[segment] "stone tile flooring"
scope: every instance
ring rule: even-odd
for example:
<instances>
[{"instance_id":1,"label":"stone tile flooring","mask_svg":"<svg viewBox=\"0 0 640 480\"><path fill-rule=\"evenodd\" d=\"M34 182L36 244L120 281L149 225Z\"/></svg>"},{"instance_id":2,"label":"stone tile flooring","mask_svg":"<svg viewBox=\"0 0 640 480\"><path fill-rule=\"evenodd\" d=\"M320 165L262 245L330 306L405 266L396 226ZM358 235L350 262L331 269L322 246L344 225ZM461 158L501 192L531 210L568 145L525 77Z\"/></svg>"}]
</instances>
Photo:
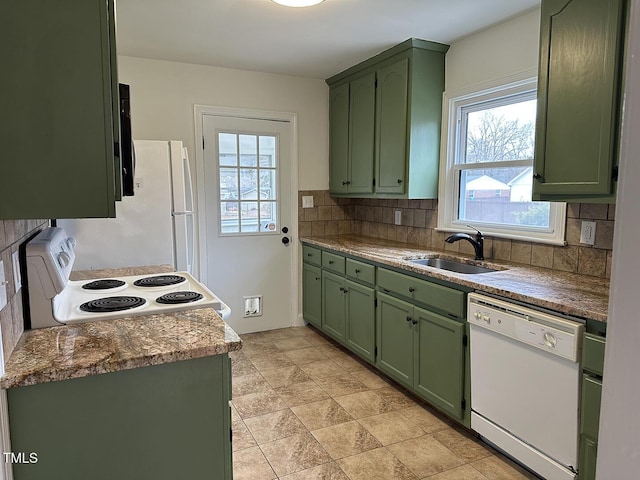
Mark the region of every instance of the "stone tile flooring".
<instances>
[{"instance_id":1,"label":"stone tile flooring","mask_svg":"<svg viewBox=\"0 0 640 480\"><path fill-rule=\"evenodd\" d=\"M233 389L232 411L234 480L415 480L427 478L434 480L514 480L537 479L442 416L310 327L294 327L285 329L242 335L244 345L241 351L232 353Z\"/></svg>"}]
</instances>

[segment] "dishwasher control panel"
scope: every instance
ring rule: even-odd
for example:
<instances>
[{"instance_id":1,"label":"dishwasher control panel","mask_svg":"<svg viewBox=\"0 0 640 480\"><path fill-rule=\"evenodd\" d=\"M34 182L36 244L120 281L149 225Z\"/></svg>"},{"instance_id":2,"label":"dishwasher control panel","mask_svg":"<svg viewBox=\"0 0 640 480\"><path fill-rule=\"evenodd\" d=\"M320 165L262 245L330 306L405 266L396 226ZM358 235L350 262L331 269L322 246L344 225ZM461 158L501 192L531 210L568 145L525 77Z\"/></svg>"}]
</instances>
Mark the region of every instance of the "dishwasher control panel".
<instances>
[{"instance_id":1,"label":"dishwasher control panel","mask_svg":"<svg viewBox=\"0 0 640 480\"><path fill-rule=\"evenodd\" d=\"M582 338L584 328L582 324L551 315L546 313L475 293L471 293L468 297L468 320L470 324L489 330L499 334L576 362L580 361Z\"/></svg>"}]
</instances>

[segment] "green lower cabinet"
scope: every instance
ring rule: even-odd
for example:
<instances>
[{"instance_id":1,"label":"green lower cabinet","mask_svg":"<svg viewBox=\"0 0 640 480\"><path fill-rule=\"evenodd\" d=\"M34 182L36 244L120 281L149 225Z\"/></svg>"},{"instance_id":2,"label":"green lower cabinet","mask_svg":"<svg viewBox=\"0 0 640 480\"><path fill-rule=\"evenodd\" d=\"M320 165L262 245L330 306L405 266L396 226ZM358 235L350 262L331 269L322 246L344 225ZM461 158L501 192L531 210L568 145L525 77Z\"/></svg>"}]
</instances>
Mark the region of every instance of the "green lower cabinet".
<instances>
[{"instance_id":1,"label":"green lower cabinet","mask_svg":"<svg viewBox=\"0 0 640 480\"><path fill-rule=\"evenodd\" d=\"M315 266L303 262L303 319L320 329L322 325L322 274L321 269Z\"/></svg>"},{"instance_id":2,"label":"green lower cabinet","mask_svg":"<svg viewBox=\"0 0 640 480\"><path fill-rule=\"evenodd\" d=\"M582 436L580 446L579 480L596 480L596 474L597 446L598 441L587 436Z\"/></svg>"},{"instance_id":3,"label":"green lower cabinet","mask_svg":"<svg viewBox=\"0 0 640 480\"><path fill-rule=\"evenodd\" d=\"M345 279L340 276L326 271L322 271L322 330L329 335L344 344L345 343L346 323L346 298L344 286Z\"/></svg>"},{"instance_id":4,"label":"green lower cabinet","mask_svg":"<svg viewBox=\"0 0 640 480\"><path fill-rule=\"evenodd\" d=\"M414 308L410 303L400 300L386 294L378 292L377 325L377 340L378 346L377 367L397 381L413 389L413 375L414 371L413 348L414 343L413 338L414 327L411 316Z\"/></svg>"},{"instance_id":5,"label":"green lower cabinet","mask_svg":"<svg viewBox=\"0 0 640 480\"><path fill-rule=\"evenodd\" d=\"M26 452L26 459L34 452L38 462L13 464L13 476L15 480L63 479L68 480L136 480L140 479L171 480L178 478L232 480L229 369L228 355L220 355L10 389L7 393L12 452Z\"/></svg>"},{"instance_id":6,"label":"green lower cabinet","mask_svg":"<svg viewBox=\"0 0 640 480\"><path fill-rule=\"evenodd\" d=\"M447 414L461 420L463 415L465 346L464 348L465 324L417 307L414 310L414 317L418 321L417 348L417 354L415 358L415 383L414 387L418 394Z\"/></svg>"},{"instance_id":7,"label":"green lower cabinet","mask_svg":"<svg viewBox=\"0 0 640 480\"><path fill-rule=\"evenodd\" d=\"M375 291L376 290L345 279L345 285L347 301L346 336L346 345L353 351L371 362L375 362Z\"/></svg>"}]
</instances>

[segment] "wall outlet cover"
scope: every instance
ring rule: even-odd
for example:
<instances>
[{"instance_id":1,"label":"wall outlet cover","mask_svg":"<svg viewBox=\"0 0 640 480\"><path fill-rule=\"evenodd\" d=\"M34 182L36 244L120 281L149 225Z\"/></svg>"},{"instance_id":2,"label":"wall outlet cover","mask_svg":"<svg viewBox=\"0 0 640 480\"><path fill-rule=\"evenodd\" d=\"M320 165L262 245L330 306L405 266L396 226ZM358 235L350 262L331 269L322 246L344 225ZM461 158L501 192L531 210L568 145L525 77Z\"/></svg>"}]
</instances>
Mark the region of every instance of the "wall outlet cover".
<instances>
[{"instance_id":1,"label":"wall outlet cover","mask_svg":"<svg viewBox=\"0 0 640 480\"><path fill-rule=\"evenodd\" d=\"M18 292L21 288L21 278L19 258L19 252L13 252L12 257L13 271L15 291Z\"/></svg>"},{"instance_id":2,"label":"wall outlet cover","mask_svg":"<svg viewBox=\"0 0 640 480\"><path fill-rule=\"evenodd\" d=\"M243 296L244 306L244 311L243 318L259 316L262 316L262 295L256 295L252 296Z\"/></svg>"},{"instance_id":3,"label":"wall outlet cover","mask_svg":"<svg viewBox=\"0 0 640 480\"><path fill-rule=\"evenodd\" d=\"M312 208L314 207L314 203L313 196L302 196L302 207L305 208Z\"/></svg>"},{"instance_id":4,"label":"wall outlet cover","mask_svg":"<svg viewBox=\"0 0 640 480\"><path fill-rule=\"evenodd\" d=\"M400 210L395 210L394 215L394 224L397 225L401 225L402 223L402 211Z\"/></svg>"},{"instance_id":5,"label":"wall outlet cover","mask_svg":"<svg viewBox=\"0 0 640 480\"><path fill-rule=\"evenodd\" d=\"M581 225L580 240L579 240L581 244L594 245L595 243L596 226L596 222L586 221L582 221Z\"/></svg>"},{"instance_id":6,"label":"wall outlet cover","mask_svg":"<svg viewBox=\"0 0 640 480\"><path fill-rule=\"evenodd\" d=\"M6 288L8 283L5 278L4 266L4 262L0 259L0 311L7 305L7 290Z\"/></svg>"}]
</instances>

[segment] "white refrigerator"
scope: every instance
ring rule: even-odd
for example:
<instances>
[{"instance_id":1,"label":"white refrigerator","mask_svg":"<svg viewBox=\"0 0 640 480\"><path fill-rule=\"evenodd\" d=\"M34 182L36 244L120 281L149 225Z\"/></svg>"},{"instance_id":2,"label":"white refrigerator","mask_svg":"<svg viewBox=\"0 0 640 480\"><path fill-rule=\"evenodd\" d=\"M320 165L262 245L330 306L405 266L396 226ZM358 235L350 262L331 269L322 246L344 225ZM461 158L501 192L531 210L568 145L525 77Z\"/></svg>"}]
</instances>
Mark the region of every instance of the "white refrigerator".
<instances>
[{"instance_id":1,"label":"white refrigerator","mask_svg":"<svg viewBox=\"0 0 640 480\"><path fill-rule=\"evenodd\" d=\"M116 217L109 219L70 219L58 220L58 225L77 241L74 270L110 268L164 264L173 265L177 271L186 271L193 274L195 241L193 192L187 152L181 141L143 141L134 141L136 160L134 183L134 197L125 197L116 204Z\"/></svg>"}]
</instances>

